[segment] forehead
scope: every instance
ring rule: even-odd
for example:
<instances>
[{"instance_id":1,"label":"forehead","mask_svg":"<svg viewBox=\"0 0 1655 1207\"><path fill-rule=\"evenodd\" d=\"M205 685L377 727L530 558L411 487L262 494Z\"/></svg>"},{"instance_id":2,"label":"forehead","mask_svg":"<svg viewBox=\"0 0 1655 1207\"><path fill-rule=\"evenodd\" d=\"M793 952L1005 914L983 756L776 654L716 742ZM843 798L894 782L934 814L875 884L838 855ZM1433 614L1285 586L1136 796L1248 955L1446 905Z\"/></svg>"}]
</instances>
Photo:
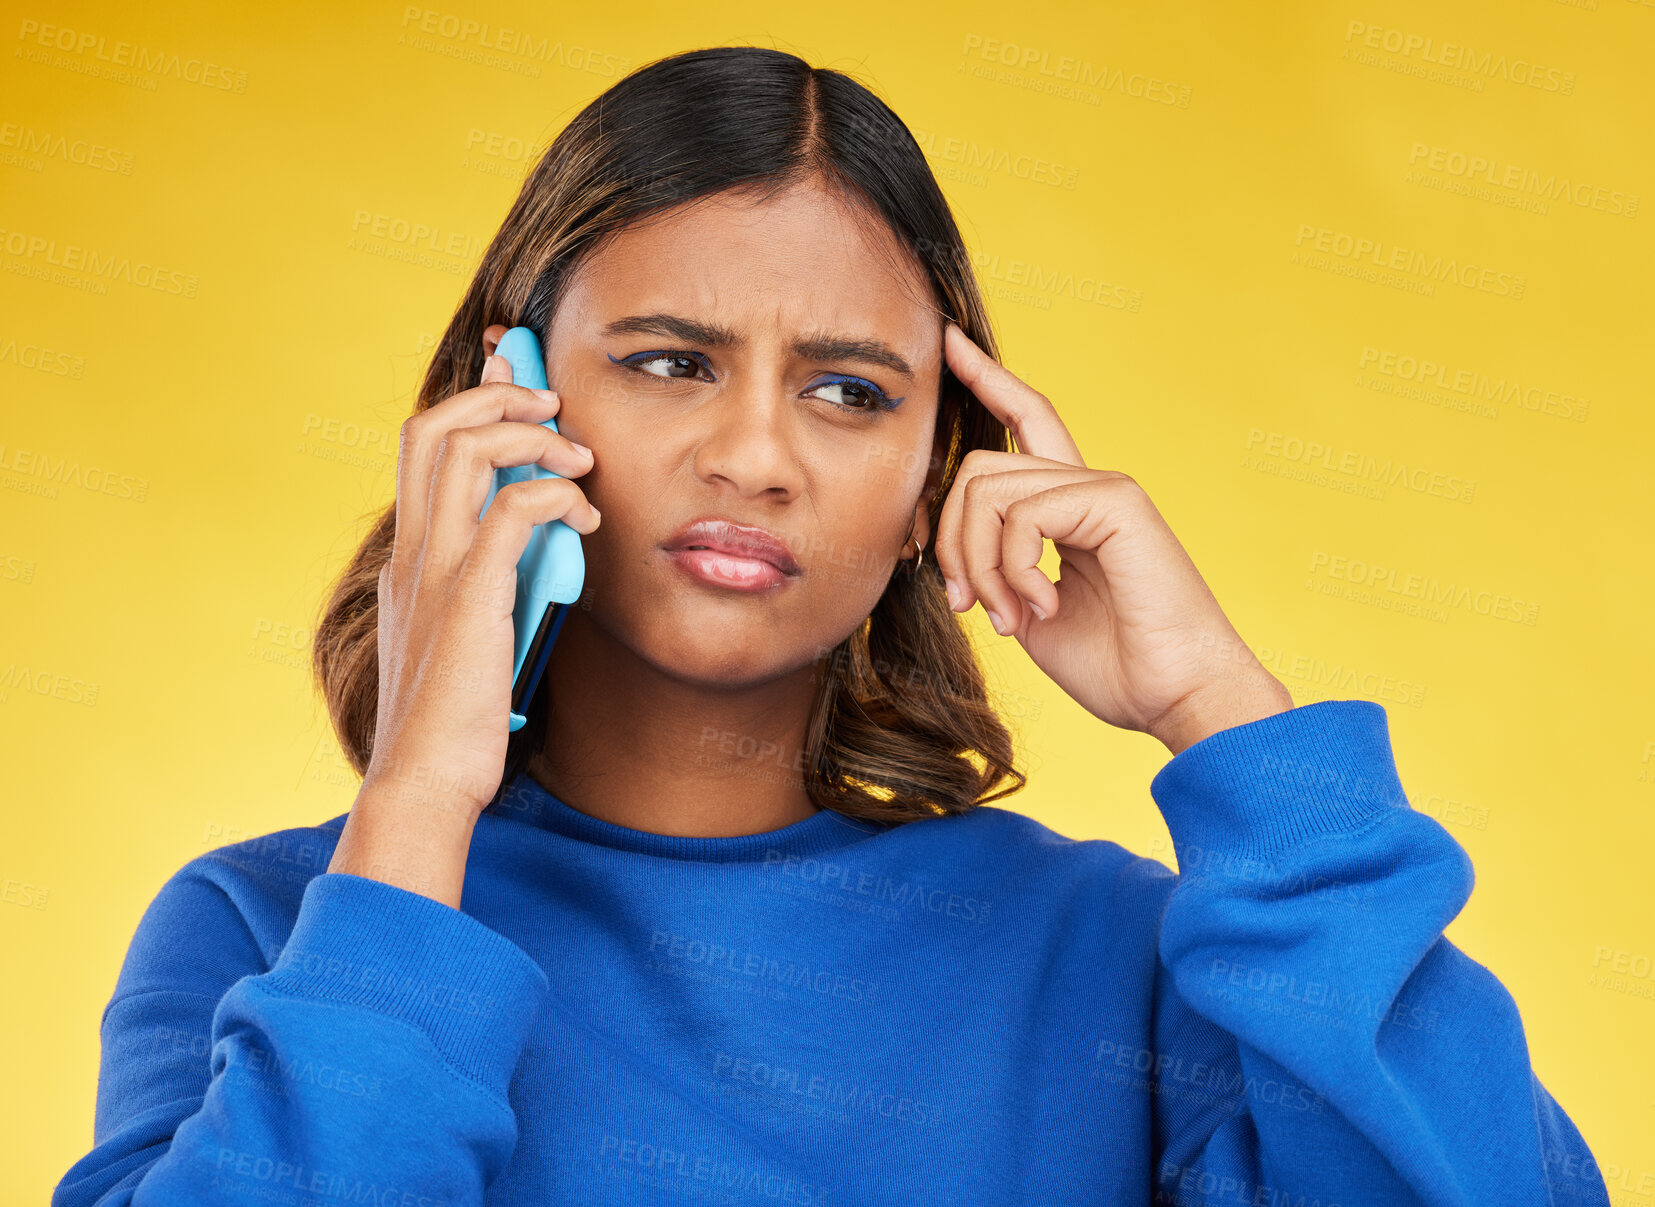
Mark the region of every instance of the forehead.
<instances>
[{"instance_id":1,"label":"forehead","mask_svg":"<svg viewBox=\"0 0 1655 1207\"><path fill-rule=\"evenodd\" d=\"M813 180L764 199L734 191L711 195L650 218L615 235L585 260L572 278L560 308L566 318L596 322L621 314L663 312L717 321L751 335L821 328L852 336L876 336L915 355L940 340L942 319L923 271L877 215L858 208Z\"/></svg>"}]
</instances>

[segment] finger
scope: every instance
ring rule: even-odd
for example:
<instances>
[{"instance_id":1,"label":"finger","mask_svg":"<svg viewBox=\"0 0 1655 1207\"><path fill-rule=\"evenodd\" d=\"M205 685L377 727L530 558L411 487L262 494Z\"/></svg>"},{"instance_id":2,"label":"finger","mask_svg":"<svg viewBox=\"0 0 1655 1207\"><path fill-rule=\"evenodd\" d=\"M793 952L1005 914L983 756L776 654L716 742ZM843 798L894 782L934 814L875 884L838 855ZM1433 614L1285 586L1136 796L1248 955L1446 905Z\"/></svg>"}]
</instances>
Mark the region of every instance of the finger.
<instances>
[{"instance_id":1,"label":"finger","mask_svg":"<svg viewBox=\"0 0 1655 1207\"><path fill-rule=\"evenodd\" d=\"M1045 545L1039 517L1043 513L1067 534L1079 522L1061 511L1075 507L1072 498L1066 500L1050 488L1070 486L1091 472L1075 467L1048 470L1015 470L977 475L967 487L967 502L962 514L960 548L968 585L990 616L990 622L1001 636L1021 631L1033 612L1025 610L1025 599L1037 603L1050 616L1056 605L1056 588L1037 567ZM1007 563L1008 527L1015 512L1016 528L1011 545L1012 561ZM1053 496L1037 507L1028 506L1029 497L1048 491ZM1022 591L1010 580L1015 576Z\"/></svg>"},{"instance_id":2,"label":"finger","mask_svg":"<svg viewBox=\"0 0 1655 1207\"><path fill-rule=\"evenodd\" d=\"M957 612L967 610L976 599L970 589L963 559L961 535L962 527L961 519L966 499L966 488L970 481L981 474L1015 466L1018 455L999 451L978 449L969 451L962 460L939 516L933 554L948 589L951 608Z\"/></svg>"},{"instance_id":3,"label":"finger","mask_svg":"<svg viewBox=\"0 0 1655 1207\"><path fill-rule=\"evenodd\" d=\"M509 382L511 365L503 357L491 357L483 367L489 384L462 391L405 420L400 433L396 488L393 560L404 567L418 564L425 539L433 465L440 440L450 430L489 423L503 419L539 423L558 414L561 405L554 391L527 390L500 382L501 374Z\"/></svg>"},{"instance_id":4,"label":"finger","mask_svg":"<svg viewBox=\"0 0 1655 1207\"><path fill-rule=\"evenodd\" d=\"M1062 463L1084 468L1085 460L1052 403L981 349L953 322L945 325L944 352L950 370L984 406L1010 430L1019 451Z\"/></svg>"},{"instance_id":5,"label":"finger","mask_svg":"<svg viewBox=\"0 0 1655 1207\"><path fill-rule=\"evenodd\" d=\"M950 601L955 612L968 610L976 600L963 559L961 518L966 502L966 484L979 475L1018 469L1041 469L1060 470L1072 476L1077 467L1028 455L978 449L968 452L961 462L939 516L933 554L947 585L951 588Z\"/></svg>"},{"instance_id":6,"label":"finger","mask_svg":"<svg viewBox=\"0 0 1655 1207\"><path fill-rule=\"evenodd\" d=\"M999 571L1004 581L1020 599L1027 602L1038 621L1056 617L1060 600L1055 584L1038 568L1048 541L1069 545L1093 508L1089 500L1094 480L1072 478L1016 500L1004 510Z\"/></svg>"},{"instance_id":7,"label":"finger","mask_svg":"<svg viewBox=\"0 0 1655 1207\"><path fill-rule=\"evenodd\" d=\"M475 539L480 514L497 468L535 463L567 479L586 473L593 464L591 454L562 435L540 425L523 422L499 422L477 427L462 428L447 433L437 453L428 520L428 537L421 560L422 578L426 570L445 577L459 569Z\"/></svg>"},{"instance_id":8,"label":"finger","mask_svg":"<svg viewBox=\"0 0 1655 1207\"><path fill-rule=\"evenodd\" d=\"M522 481L504 486L479 524L474 539L459 568L456 578L459 596L509 614L515 599L516 567L535 525L561 519L585 537L597 529L602 518L576 483L560 476Z\"/></svg>"}]
</instances>

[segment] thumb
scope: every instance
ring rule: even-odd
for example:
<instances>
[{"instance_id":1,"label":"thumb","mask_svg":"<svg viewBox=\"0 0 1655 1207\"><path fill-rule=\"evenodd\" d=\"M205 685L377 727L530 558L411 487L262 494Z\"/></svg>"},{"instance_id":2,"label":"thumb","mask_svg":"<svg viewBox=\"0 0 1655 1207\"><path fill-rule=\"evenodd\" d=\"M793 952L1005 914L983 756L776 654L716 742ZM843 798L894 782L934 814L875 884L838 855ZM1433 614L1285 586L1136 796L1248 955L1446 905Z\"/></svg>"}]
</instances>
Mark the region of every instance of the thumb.
<instances>
[{"instance_id":1,"label":"thumb","mask_svg":"<svg viewBox=\"0 0 1655 1207\"><path fill-rule=\"evenodd\" d=\"M479 382L479 384L487 384L493 382L503 382L509 384L514 380L510 363L505 356L495 354L486 356Z\"/></svg>"}]
</instances>

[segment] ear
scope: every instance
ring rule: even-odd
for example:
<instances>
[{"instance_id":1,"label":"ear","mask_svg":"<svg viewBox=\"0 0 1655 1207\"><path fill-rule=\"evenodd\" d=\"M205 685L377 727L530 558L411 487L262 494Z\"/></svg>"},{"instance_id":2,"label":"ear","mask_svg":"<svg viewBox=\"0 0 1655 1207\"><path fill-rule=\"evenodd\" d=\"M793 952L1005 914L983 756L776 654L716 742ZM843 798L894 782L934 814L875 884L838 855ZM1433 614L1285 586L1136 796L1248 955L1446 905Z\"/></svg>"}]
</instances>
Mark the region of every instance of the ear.
<instances>
[{"instance_id":1,"label":"ear","mask_svg":"<svg viewBox=\"0 0 1655 1207\"><path fill-rule=\"evenodd\" d=\"M496 323L486 328L483 334L483 342L485 350L485 356L492 356L500 341L508 329L505 325Z\"/></svg>"},{"instance_id":2,"label":"ear","mask_svg":"<svg viewBox=\"0 0 1655 1207\"><path fill-rule=\"evenodd\" d=\"M947 429L939 425L939 431L931 452L930 465L920 497L916 504L913 537L922 549L931 547L929 505L940 484L946 450L945 441Z\"/></svg>"}]
</instances>

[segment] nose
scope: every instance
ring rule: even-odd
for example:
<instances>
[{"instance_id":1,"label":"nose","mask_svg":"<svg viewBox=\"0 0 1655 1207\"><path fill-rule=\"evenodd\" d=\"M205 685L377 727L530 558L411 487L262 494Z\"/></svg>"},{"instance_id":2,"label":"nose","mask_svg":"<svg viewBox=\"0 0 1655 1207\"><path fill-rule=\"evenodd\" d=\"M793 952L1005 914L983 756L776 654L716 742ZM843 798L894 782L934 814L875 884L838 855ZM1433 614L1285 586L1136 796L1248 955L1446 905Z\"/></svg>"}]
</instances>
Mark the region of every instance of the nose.
<instances>
[{"instance_id":1,"label":"nose","mask_svg":"<svg viewBox=\"0 0 1655 1207\"><path fill-rule=\"evenodd\" d=\"M743 384L732 383L694 412L696 420L705 425L695 453L695 469L699 478L745 498L785 501L796 497L802 488L802 472L797 456L796 418L787 390L777 375L752 376Z\"/></svg>"}]
</instances>

